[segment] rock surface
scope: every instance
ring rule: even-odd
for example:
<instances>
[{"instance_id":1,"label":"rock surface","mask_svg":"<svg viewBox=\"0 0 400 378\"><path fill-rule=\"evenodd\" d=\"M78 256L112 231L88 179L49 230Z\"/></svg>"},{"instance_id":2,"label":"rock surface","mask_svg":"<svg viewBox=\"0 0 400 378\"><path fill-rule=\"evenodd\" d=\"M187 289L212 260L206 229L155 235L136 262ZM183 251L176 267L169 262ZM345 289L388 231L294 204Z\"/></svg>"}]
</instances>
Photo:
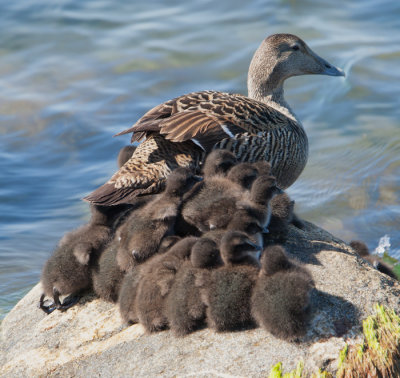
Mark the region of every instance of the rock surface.
<instances>
[{"instance_id":1,"label":"rock surface","mask_svg":"<svg viewBox=\"0 0 400 378\"><path fill-rule=\"evenodd\" d=\"M292 226L286 247L291 255L304 262L312 274L316 284L311 297L311 323L306 337L295 343L288 343L273 337L263 329L254 329L218 334L208 329L203 329L184 338L175 338L169 330L148 336L140 325L124 326L121 321L117 307L89 295L82 299L79 304L63 313L56 311L49 315L44 314L37 306L41 290L40 284L36 285L15 307L2 322L0 346L0 376L123 376L148 377L157 376L174 377L220 377L224 376L247 377L265 377L276 362L282 362L285 371L293 370L299 360L304 359L306 371L314 371L318 366L334 373L339 351L347 341L359 341L361 336L361 320L372 313L372 305L377 302L400 312L400 284L374 269L354 253L348 245L307 221L303 231Z\"/></svg>"}]
</instances>

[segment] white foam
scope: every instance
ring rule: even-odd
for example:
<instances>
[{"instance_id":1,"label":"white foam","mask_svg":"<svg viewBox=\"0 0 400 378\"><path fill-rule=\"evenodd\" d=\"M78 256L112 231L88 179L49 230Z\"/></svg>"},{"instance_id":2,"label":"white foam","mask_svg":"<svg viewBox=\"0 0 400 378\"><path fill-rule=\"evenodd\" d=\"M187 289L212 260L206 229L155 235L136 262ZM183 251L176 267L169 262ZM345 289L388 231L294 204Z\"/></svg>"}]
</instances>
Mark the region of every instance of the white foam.
<instances>
[{"instance_id":1,"label":"white foam","mask_svg":"<svg viewBox=\"0 0 400 378\"><path fill-rule=\"evenodd\" d=\"M377 248L374 250L373 254L382 255L386 252L389 254L390 248L391 246L390 239L389 235L384 235L384 236L380 238Z\"/></svg>"}]
</instances>

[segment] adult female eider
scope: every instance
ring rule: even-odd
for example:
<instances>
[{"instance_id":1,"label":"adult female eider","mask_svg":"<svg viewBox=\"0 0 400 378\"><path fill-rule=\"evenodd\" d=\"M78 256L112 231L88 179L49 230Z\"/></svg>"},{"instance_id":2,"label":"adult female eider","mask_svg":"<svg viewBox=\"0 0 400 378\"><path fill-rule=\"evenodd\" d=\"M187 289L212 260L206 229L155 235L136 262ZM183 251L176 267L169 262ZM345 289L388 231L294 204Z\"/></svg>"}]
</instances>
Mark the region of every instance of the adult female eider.
<instances>
[{"instance_id":1,"label":"adult female eider","mask_svg":"<svg viewBox=\"0 0 400 378\"><path fill-rule=\"evenodd\" d=\"M114 174L108 182L83 199L98 205L113 205L132 202L138 196L157 192L163 188L166 178L174 168L183 166L198 170L207 154L213 149L224 148L234 152L238 160L251 162L262 160L269 161L280 188L285 189L294 183L306 165L308 154L308 140L302 125L284 99L283 82L290 77L308 74L317 74L333 76L344 76L343 71L333 66L313 52L299 37L289 34L274 34L265 39L256 51L250 64L248 75L248 96L212 91L204 91L187 94L168 101L153 108L143 116L130 128L118 134L133 133L131 143L146 138L137 148L130 159Z\"/></svg>"}]
</instances>

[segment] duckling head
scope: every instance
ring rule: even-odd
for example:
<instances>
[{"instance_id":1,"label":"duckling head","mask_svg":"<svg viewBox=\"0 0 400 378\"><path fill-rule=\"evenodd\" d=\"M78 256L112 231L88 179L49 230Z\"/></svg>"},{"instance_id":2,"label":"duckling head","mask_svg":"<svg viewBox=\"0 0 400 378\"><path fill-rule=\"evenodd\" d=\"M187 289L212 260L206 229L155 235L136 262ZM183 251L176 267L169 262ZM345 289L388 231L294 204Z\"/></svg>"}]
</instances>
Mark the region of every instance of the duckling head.
<instances>
[{"instance_id":1,"label":"duckling head","mask_svg":"<svg viewBox=\"0 0 400 378\"><path fill-rule=\"evenodd\" d=\"M264 250L260 260L261 264L261 273L267 276L270 276L279 271L283 271L291 269L293 266L290 262L287 256L284 248L280 245L274 245L269 247Z\"/></svg>"},{"instance_id":2,"label":"duckling head","mask_svg":"<svg viewBox=\"0 0 400 378\"><path fill-rule=\"evenodd\" d=\"M180 197L185 193L197 182L201 181L202 179L201 177L196 175L188 168L180 167L171 172L167 179L165 192L167 195L175 197L176 196Z\"/></svg>"},{"instance_id":3,"label":"duckling head","mask_svg":"<svg viewBox=\"0 0 400 378\"><path fill-rule=\"evenodd\" d=\"M233 167L236 163L236 159L235 155L231 152L227 150L222 149L218 149L212 151L207 157L203 169L204 177L207 178L217 175L225 175L229 169Z\"/></svg>"},{"instance_id":4,"label":"duckling head","mask_svg":"<svg viewBox=\"0 0 400 378\"><path fill-rule=\"evenodd\" d=\"M251 200L258 204L267 205L269 202L275 195L283 193L281 189L277 187L276 178L273 176L266 176L264 175L257 178L254 182L251 188L250 197Z\"/></svg>"},{"instance_id":5,"label":"duckling head","mask_svg":"<svg viewBox=\"0 0 400 378\"><path fill-rule=\"evenodd\" d=\"M258 245L251 241L250 237L245 233L237 231L227 231L224 235L221 240L220 249L221 256L223 261L226 265L234 264L241 261L247 257L254 257L256 253L261 250L261 246Z\"/></svg>"},{"instance_id":6,"label":"duckling head","mask_svg":"<svg viewBox=\"0 0 400 378\"><path fill-rule=\"evenodd\" d=\"M193 246L191 250L190 260L193 267L198 268L207 268L216 267L223 264L222 262L218 248L216 244L213 240L203 237L198 240Z\"/></svg>"},{"instance_id":7,"label":"duckling head","mask_svg":"<svg viewBox=\"0 0 400 378\"><path fill-rule=\"evenodd\" d=\"M244 189L249 189L256 178L257 178L258 172L257 168L253 164L249 163L240 163L231 168L228 173L227 176L228 179L240 185Z\"/></svg>"}]
</instances>

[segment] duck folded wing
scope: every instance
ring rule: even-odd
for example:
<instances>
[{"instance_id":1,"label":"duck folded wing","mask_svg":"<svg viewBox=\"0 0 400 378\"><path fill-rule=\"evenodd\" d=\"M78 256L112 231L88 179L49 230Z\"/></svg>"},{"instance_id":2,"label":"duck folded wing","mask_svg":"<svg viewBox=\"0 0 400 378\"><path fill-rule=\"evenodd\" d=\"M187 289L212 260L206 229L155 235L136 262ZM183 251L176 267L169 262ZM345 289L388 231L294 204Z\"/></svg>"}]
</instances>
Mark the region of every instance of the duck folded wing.
<instances>
[{"instance_id":1,"label":"duck folded wing","mask_svg":"<svg viewBox=\"0 0 400 378\"><path fill-rule=\"evenodd\" d=\"M166 179L172 171L180 166L189 168L195 171L203 157L201 149L196 149L192 142L176 143L168 141L162 136L158 134L154 134L148 136L145 142L141 143L136 149L132 156L108 181L83 199L94 204L106 206L115 205L123 203L136 203L135 197L151 194L159 192L164 188Z\"/></svg>"},{"instance_id":2,"label":"duck folded wing","mask_svg":"<svg viewBox=\"0 0 400 378\"><path fill-rule=\"evenodd\" d=\"M165 136L165 138L174 142L181 142L191 140L203 149L209 151L210 147L226 137L232 137L237 134L247 132L254 134L294 122L275 109L265 104L238 94L232 94L214 91L204 91L184 95L164 103L154 108L147 113L133 126L117 135L133 132L132 141L138 141L149 133L157 132Z\"/></svg>"}]
</instances>

